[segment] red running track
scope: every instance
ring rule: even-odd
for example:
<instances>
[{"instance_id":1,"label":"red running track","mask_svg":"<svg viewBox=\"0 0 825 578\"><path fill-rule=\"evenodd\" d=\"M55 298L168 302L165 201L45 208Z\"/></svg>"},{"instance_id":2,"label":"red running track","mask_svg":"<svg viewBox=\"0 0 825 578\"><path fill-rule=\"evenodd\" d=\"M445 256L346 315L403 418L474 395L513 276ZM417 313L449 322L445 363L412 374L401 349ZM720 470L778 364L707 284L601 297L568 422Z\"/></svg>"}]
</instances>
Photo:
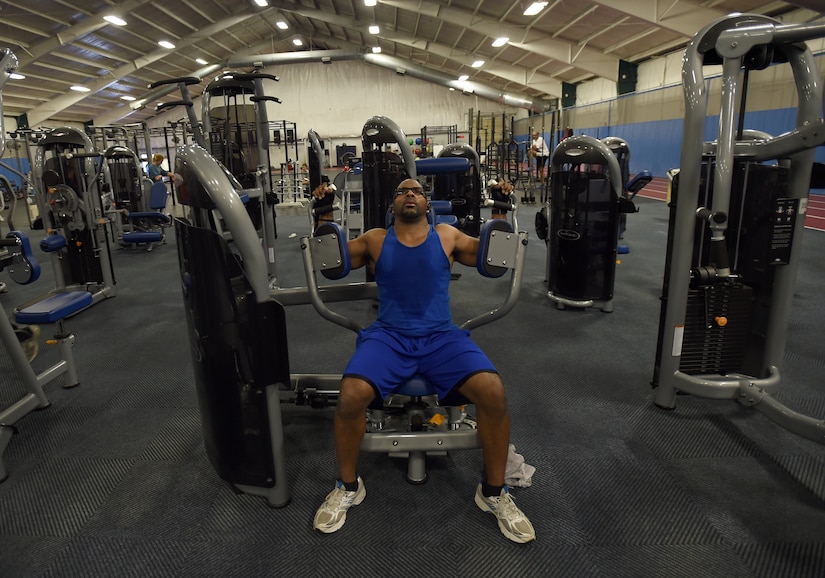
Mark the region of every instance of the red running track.
<instances>
[{"instance_id":1,"label":"red running track","mask_svg":"<svg viewBox=\"0 0 825 578\"><path fill-rule=\"evenodd\" d=\"M805 223L805 227L812 230L825 231L825 195L819 194L811 194L809 197ZM650 183L640 190L637 196L652 199L664 201L667 200L668 178L655 177Z\"/></svg>"}]
</instances>

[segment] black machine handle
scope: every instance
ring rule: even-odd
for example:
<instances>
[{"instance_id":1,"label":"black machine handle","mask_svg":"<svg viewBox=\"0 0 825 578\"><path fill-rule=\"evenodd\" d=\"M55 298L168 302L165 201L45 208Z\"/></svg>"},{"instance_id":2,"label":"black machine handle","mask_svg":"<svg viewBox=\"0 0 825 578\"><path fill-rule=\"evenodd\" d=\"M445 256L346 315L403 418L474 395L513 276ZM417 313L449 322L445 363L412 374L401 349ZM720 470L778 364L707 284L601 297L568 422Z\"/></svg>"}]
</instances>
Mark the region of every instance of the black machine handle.
<instances>
[{"instance_id":1,"label":"black machine handle","mask_svg":"<svg viewBox=\"0 0 825 578\"><path fill-rule=\"evenodd\" d=\"M197 77L179 77L177 78L165 79L161 80L151 83L148 87L152 89L162 86L174 84L178 84L182 83L186 85L191 85L198 84L202 81Z\"/></svg>"},{"instance_id":2,"label":"black machine handle","mask_svg":"<svg viewBox=\"0 0 825 578\"><path fill-rule=\"evenodd\" d=\"M251 96L249 100L253 102L266 101L270 101L275 102L279 104L283 102L280 98L271 96Z\"/></svg>"},{"instance_id":3,"label":"black machine handle","mask_svg":"<svg viewBox=\"0 0 825 578\"><path fill-rule=\"evenodd\" d=\"M189 91L188 86L201 83L201 80L197 77L179 77L175 78L161 80L150 84L148 88L152 89L168 85L177 84L181 93L182 100L163 103L157 106L156 109L158 111L180 105L185 106L190 124L192 128L195 141L204 149L208 148L205 137L203 133L203 128L193 109L193 104Z\"/></svg>"},{"instance_id":4,"label":"black machine handle","mask_svg":"<svg viewBox=\"0 0 825 578\"><path fill-rule=\"evenodd\" d=\"M233 72L232 75L233 78L240 81L248 81L258 79L263 79L272 80L277 82L281 79L278 76L270 74L257 72L249 73L239 73Z\"/></svg>"}]
</instances>

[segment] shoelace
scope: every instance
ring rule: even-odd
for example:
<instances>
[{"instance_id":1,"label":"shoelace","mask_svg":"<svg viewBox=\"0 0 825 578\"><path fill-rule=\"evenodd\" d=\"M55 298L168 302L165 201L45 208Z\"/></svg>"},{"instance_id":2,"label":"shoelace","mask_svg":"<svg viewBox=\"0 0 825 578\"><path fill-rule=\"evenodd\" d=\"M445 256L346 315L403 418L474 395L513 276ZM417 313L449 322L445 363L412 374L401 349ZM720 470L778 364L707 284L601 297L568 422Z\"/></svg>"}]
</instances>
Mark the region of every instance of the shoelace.
<instances>
[{"instance_id":1,"label":"shoelace","mask_svg":"<svg viewBox=\"0 0 825 578\"><path fill-rule=\"evenodd\" d=\"M496 498L496 505L495 512L498 517L505 517L515 522L520 521L523 517L523 515L517 507L509 494L504 494L506 495Z\"/></svg>"},{"instance_id":2,"label":"shoelace","mask_svg":"<svg viewBox=\"0 0 825 578\"><path fill-rule=\"evenodd\" d=\"M349 502L349 506L353 502L356 492L347 492L344 487L336 488L337 491L324 503L325 510L330 511L337 511L344 502ZM351 494L352 496L348 498L347 494Z\"/></svg>"}]
</instances>

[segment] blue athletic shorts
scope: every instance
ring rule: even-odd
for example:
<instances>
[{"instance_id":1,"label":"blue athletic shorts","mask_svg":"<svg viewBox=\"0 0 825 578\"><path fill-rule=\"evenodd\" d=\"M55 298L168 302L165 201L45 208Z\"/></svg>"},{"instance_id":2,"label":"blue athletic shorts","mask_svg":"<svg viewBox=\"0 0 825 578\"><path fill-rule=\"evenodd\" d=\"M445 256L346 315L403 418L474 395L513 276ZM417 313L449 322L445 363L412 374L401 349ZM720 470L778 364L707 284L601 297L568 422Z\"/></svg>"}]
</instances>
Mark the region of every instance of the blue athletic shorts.
<instances>
[{"instance_id":1,"label":"blue athletic shorts","mask_svg":"<svg viewBox=\"0 0 825 578\"><path fill-rule=\"evenodd\" d=\"M368 327L359 333L356 344L356 350L344 372L344 376L361 378L373 386L382 399L386 398L399 386L418 373L433 384L439 397L443 398L451 391L462 384L475 373L484 372L498 373L493 364L469 337L469 332L458 328L423 337L407 337L379 327Z\"/></svg>"}]
</instances>

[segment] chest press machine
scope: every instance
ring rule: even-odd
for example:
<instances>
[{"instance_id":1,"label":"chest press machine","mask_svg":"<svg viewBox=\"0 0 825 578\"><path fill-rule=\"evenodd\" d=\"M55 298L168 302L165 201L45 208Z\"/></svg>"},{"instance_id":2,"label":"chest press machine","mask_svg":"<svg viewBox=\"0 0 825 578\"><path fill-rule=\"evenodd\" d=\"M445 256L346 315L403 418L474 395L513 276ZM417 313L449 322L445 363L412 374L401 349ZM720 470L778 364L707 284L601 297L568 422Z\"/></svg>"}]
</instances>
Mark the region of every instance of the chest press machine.
<instances>
[{"instance_id":1,"label":"chest press machine","mask_svg":"<svg viewBox=\"0 0 825 578\"><path fill-rule=\"evenodd\" d=\"M395 457L408 457L406 480L412 483L423 483L427 480L425 455L445 455L447 451L455 449L470 449L480 447L474 423L467 421L463 407L468 401L457 395L442 400L436 399L434 386L419 374L399 385L387 400L376 400L367 415L367 435L362 443L362 451L385 452ZM459 328L470 330L491 322L503 316L515 306L520 289L524 254L526 243L526 233L515 233L510 222L496 219L488 221L481 227L477 269L483 276L493 278L500 277L512 270L508 294L502 306L465 321ZM307 284L312 305L322 317L345 328L358 332L364 327L353 319L329 309L322 299L316 274L319 270L328 279L339 280L347 276L350 270L346 231L336 223L324 223L316 232L315 238L302 237L302 245ZM430 224L438 221L435 211L431 208L428 220Z\"/></svg>"},{"instance_id":2,"label":"chest press machine","mask_svg":"<svg viewBox=\"0 0 825 578\"><path fill-rule=\"evenodd\" d=\"M339 248L347 240L342 228L300 239L308 287L269 288L266 259L260 240L239 196L240 184L203 148L193 143L177 149L175 173L182 179L176 190L186 217L175 219L183 296L206 453L218 475L238 491L264 497L272 507L286 506L290 499L281 408L283 402L324 407L337 398L341 375L290 373L285 309L291 305L313 304L325 317L354 330L355 322L327 308L327 303L377 298L377 287L374 282L335 284L318 287L314 272L342 267L338 274L343 276L345 267ZM365 451L409 451L413 479L424 479L423 465L425 452L478 446L469 422L457 429L413 418L410 423L422 421L421 431L375 431L366 435ZM511 271L510 288L504 304L465 323L465 327L477 327L509 312L518 297L527 234L501 230L505 223L488 228L490 240L482 268L499 275ZM461 425L460 415L455 413L444 421ZM414 398L426 399L427 390L412 392ZM380 421L374 415L371 424Z\"/></svg>"}]
</instances>

